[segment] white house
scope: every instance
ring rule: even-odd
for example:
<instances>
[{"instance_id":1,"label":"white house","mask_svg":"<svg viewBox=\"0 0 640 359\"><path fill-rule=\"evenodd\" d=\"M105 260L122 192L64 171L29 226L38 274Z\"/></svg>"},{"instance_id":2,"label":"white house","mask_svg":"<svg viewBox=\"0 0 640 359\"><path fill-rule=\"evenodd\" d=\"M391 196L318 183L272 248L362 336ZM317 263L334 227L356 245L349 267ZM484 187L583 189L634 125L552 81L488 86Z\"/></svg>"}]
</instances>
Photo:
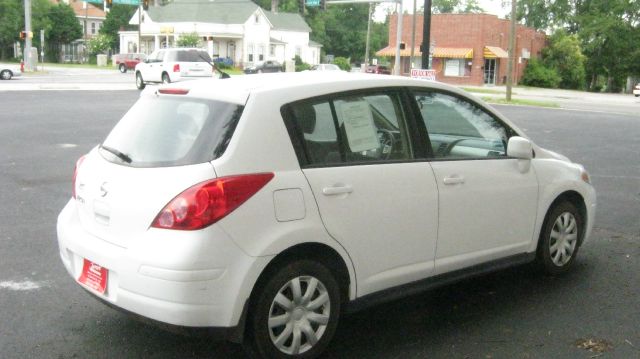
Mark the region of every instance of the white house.
<instances>
[{"instance_id":1,"label":"white house","mask_svg":"<svg viewBox=\"0 0 640 359\"><path fill-rule=\"evenodd\" d=\"M138 31L120 31L120 53L135 52L150 53L158 48L172 47L183 34L197 33L202 38L202 45L213 57L230 58L236 65L247 66L259 61L274 60L281 62L293 59L297 54L307 64L319 64L321 45L309 40L310 28L299 14L267 11L248 0L174 0L166 5L160 6L151 6L141 14L140 43L138 43ZM139 15L136 11L129 23L137 26Z\"/></svg>"}]
</instances>

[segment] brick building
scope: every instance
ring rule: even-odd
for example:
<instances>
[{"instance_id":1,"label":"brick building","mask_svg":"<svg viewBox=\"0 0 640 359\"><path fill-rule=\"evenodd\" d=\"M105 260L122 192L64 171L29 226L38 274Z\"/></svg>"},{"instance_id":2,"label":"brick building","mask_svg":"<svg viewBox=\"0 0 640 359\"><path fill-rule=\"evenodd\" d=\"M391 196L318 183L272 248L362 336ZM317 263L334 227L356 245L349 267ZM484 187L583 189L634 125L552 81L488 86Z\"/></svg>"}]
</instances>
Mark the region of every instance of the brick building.
<instances>
[{"instance_id":1,"label":"brick building","mask_svg":"<svg viewBox=\"0 0 640 359\"><path fill-rule=\"evenodd\" d=\"M488 14L433 14L431 26L431 41L433 48L432 68L436 71L437 81L453 84L486 85L504 84L507 75L508 45L510 21ZM520 79L531 56L539 58L541 50L546 45L546 34L517 24L515 83ZM410 49L412 30L412 15L404 15L403 20L403 32L401 40L405 45L405 49L401 51L401 73L408 76L411 68ZM378 57L389 57L391 62L394 62L397 27L397 15L393 14L390 19L389 38L389 46L376 52ZM416 18L414 57L414 68L421 68L421 59L420 44L422 43L423 15L419 14Z\"/></svg>"}]
</instances>

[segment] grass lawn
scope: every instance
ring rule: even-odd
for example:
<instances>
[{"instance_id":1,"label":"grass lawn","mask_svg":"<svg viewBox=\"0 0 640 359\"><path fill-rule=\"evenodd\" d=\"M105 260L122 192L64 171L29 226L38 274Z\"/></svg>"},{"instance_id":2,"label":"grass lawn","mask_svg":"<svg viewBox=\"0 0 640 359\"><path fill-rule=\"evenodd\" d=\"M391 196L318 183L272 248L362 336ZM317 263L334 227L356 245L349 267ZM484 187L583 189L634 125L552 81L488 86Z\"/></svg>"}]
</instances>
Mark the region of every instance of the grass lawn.
<instances>
[{"instance_id":1,"label":"grass lawn","mask_svg":"<svg viewBox=\"0 0 640 359\"><path fill-rule=\"evenodd\" d=\"M504 94L504 92L502 91L490 89L480 88L461 87L462 90L472 93L491 94Z\"/></svg>"},{"instance_id":2,"label":"grass lawn","mask_svg":"<svg viewBox=\"0 0 640 359\"><path fill-rule=\"evenodd\" d=\"M543 101L520 99L513 99L508 103L505 98L501 97L502 98L490 97L482 97L483 100L489 103L494 104L502 104L515 105L530 106L552 108L560 108L559 104L549 101Z\"/></svg>"}]
</instances>

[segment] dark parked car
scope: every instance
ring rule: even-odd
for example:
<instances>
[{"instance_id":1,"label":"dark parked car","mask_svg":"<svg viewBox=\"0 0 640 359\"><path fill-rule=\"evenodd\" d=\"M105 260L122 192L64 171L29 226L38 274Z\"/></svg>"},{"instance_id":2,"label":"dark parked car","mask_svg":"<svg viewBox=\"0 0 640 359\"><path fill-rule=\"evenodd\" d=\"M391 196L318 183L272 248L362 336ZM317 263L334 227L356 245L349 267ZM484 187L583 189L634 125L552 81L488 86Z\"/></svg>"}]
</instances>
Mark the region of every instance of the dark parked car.
<instances>
[{"instance_id":1,"label":"dark parked car","mask_svg":"<svg viewBox=\"0 0 640 359\"><path fill-rule=\"evenodd\" d=\"M267 72L283 72L283 65L276 61L265 61L263 62L257 63L244 69L244 74L251 74Z\"/></svg>"},{"instance_id":2,"label":"dark parked car","mask_svg":"<svg viewBox=\"0 0 640 359\"><path fill-rule=\"evenodd\" d=\"M146 57L146 55L141 53L124 53L116 55L116 65L121 73L126 73L127 70L133 70L137 64L143 61Z\"/></svg>"},{"instance_id":3,"label":"dark parked car","mask_svg":"<svg viewBox=\"0 0 640 359\"><path fill-rule=\"evenodd\" d=\"M391 74L391 73L390 69L386 66L378 65L371 65L367 67L365 71L366 73L383 74Z\"/></svg>"}]
</instances>

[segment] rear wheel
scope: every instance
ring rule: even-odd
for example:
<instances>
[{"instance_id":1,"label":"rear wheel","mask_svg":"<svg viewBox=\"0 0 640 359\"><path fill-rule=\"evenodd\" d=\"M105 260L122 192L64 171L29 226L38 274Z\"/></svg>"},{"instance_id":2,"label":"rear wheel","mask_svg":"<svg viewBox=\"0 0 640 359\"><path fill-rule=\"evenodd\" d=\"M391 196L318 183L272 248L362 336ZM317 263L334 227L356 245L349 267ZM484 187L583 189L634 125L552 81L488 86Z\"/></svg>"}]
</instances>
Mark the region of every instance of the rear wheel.
<instances>
[{"instance_id":1,"label":"rear wheel","mask_svg":"<svg viewBox=\"0 0 640 359\"><path fill-rule=\"evenodd\" d=\"M125 64L120 64L119 67L119 71L122 73L126 73L127 69Z\"/></svg>"},{"instance_id":2,"label":"rear wheel","mask_svg":"<svg viewBox=\"0 0 640 359\"><path fill-rule=\"evenodd\" d=\"M136 75L136 87L141 90L145 88L145 83L140 72L137 72Z\"/></svg>"},{"instance_id":3,"label":"rear wheel","mask_svg":"<svg viewBox=\"0 0 640 359\"><path fill-rule=\"evenodd\" d=\"M163 84L167 84L171 83L171 81L169 75L167 73L163 73L162 76L162 82Z\"/></svg>"},{"instance_id":4,"label":"rear wheel","mask_svg":"<svg viewBox=\"0 0 640 359\"><path fill-rule=\"evenodd\" d=\"M12 77L12 72L8 70L2 70L4 71L0 72L0 78L3 80L10 80Z\"/></svg>"},{"instance_id":5,"label":"rear wheel","mask_svg":"<svg viewBox=\"0 0 640 359\"><path fill-rule=\"evenodd\" d=\"M334 335L338 323L340 308L340 296L338 283L329 269L320 263L309 260L299 260L287 264L281 267L257 287L252 302L250 322L248 324L248 339L247 343L249 352L253 356L269 358L315 358L323 352Z\"/></svg>"},{"instance_id":6,"label":"rear wheel","mask_svg":"<svg viewBox=\"0 0 640 359\"><path fill-rule=\"evenodd\" d=\"M546 273L553 275L561 274L569 270L575 260L580 244L580 240L583 234L583 220L582 216L573 203L565 201L558 204L550 210L541 233L537 253L537 261Z\"/></svg>"}]
</instances>

